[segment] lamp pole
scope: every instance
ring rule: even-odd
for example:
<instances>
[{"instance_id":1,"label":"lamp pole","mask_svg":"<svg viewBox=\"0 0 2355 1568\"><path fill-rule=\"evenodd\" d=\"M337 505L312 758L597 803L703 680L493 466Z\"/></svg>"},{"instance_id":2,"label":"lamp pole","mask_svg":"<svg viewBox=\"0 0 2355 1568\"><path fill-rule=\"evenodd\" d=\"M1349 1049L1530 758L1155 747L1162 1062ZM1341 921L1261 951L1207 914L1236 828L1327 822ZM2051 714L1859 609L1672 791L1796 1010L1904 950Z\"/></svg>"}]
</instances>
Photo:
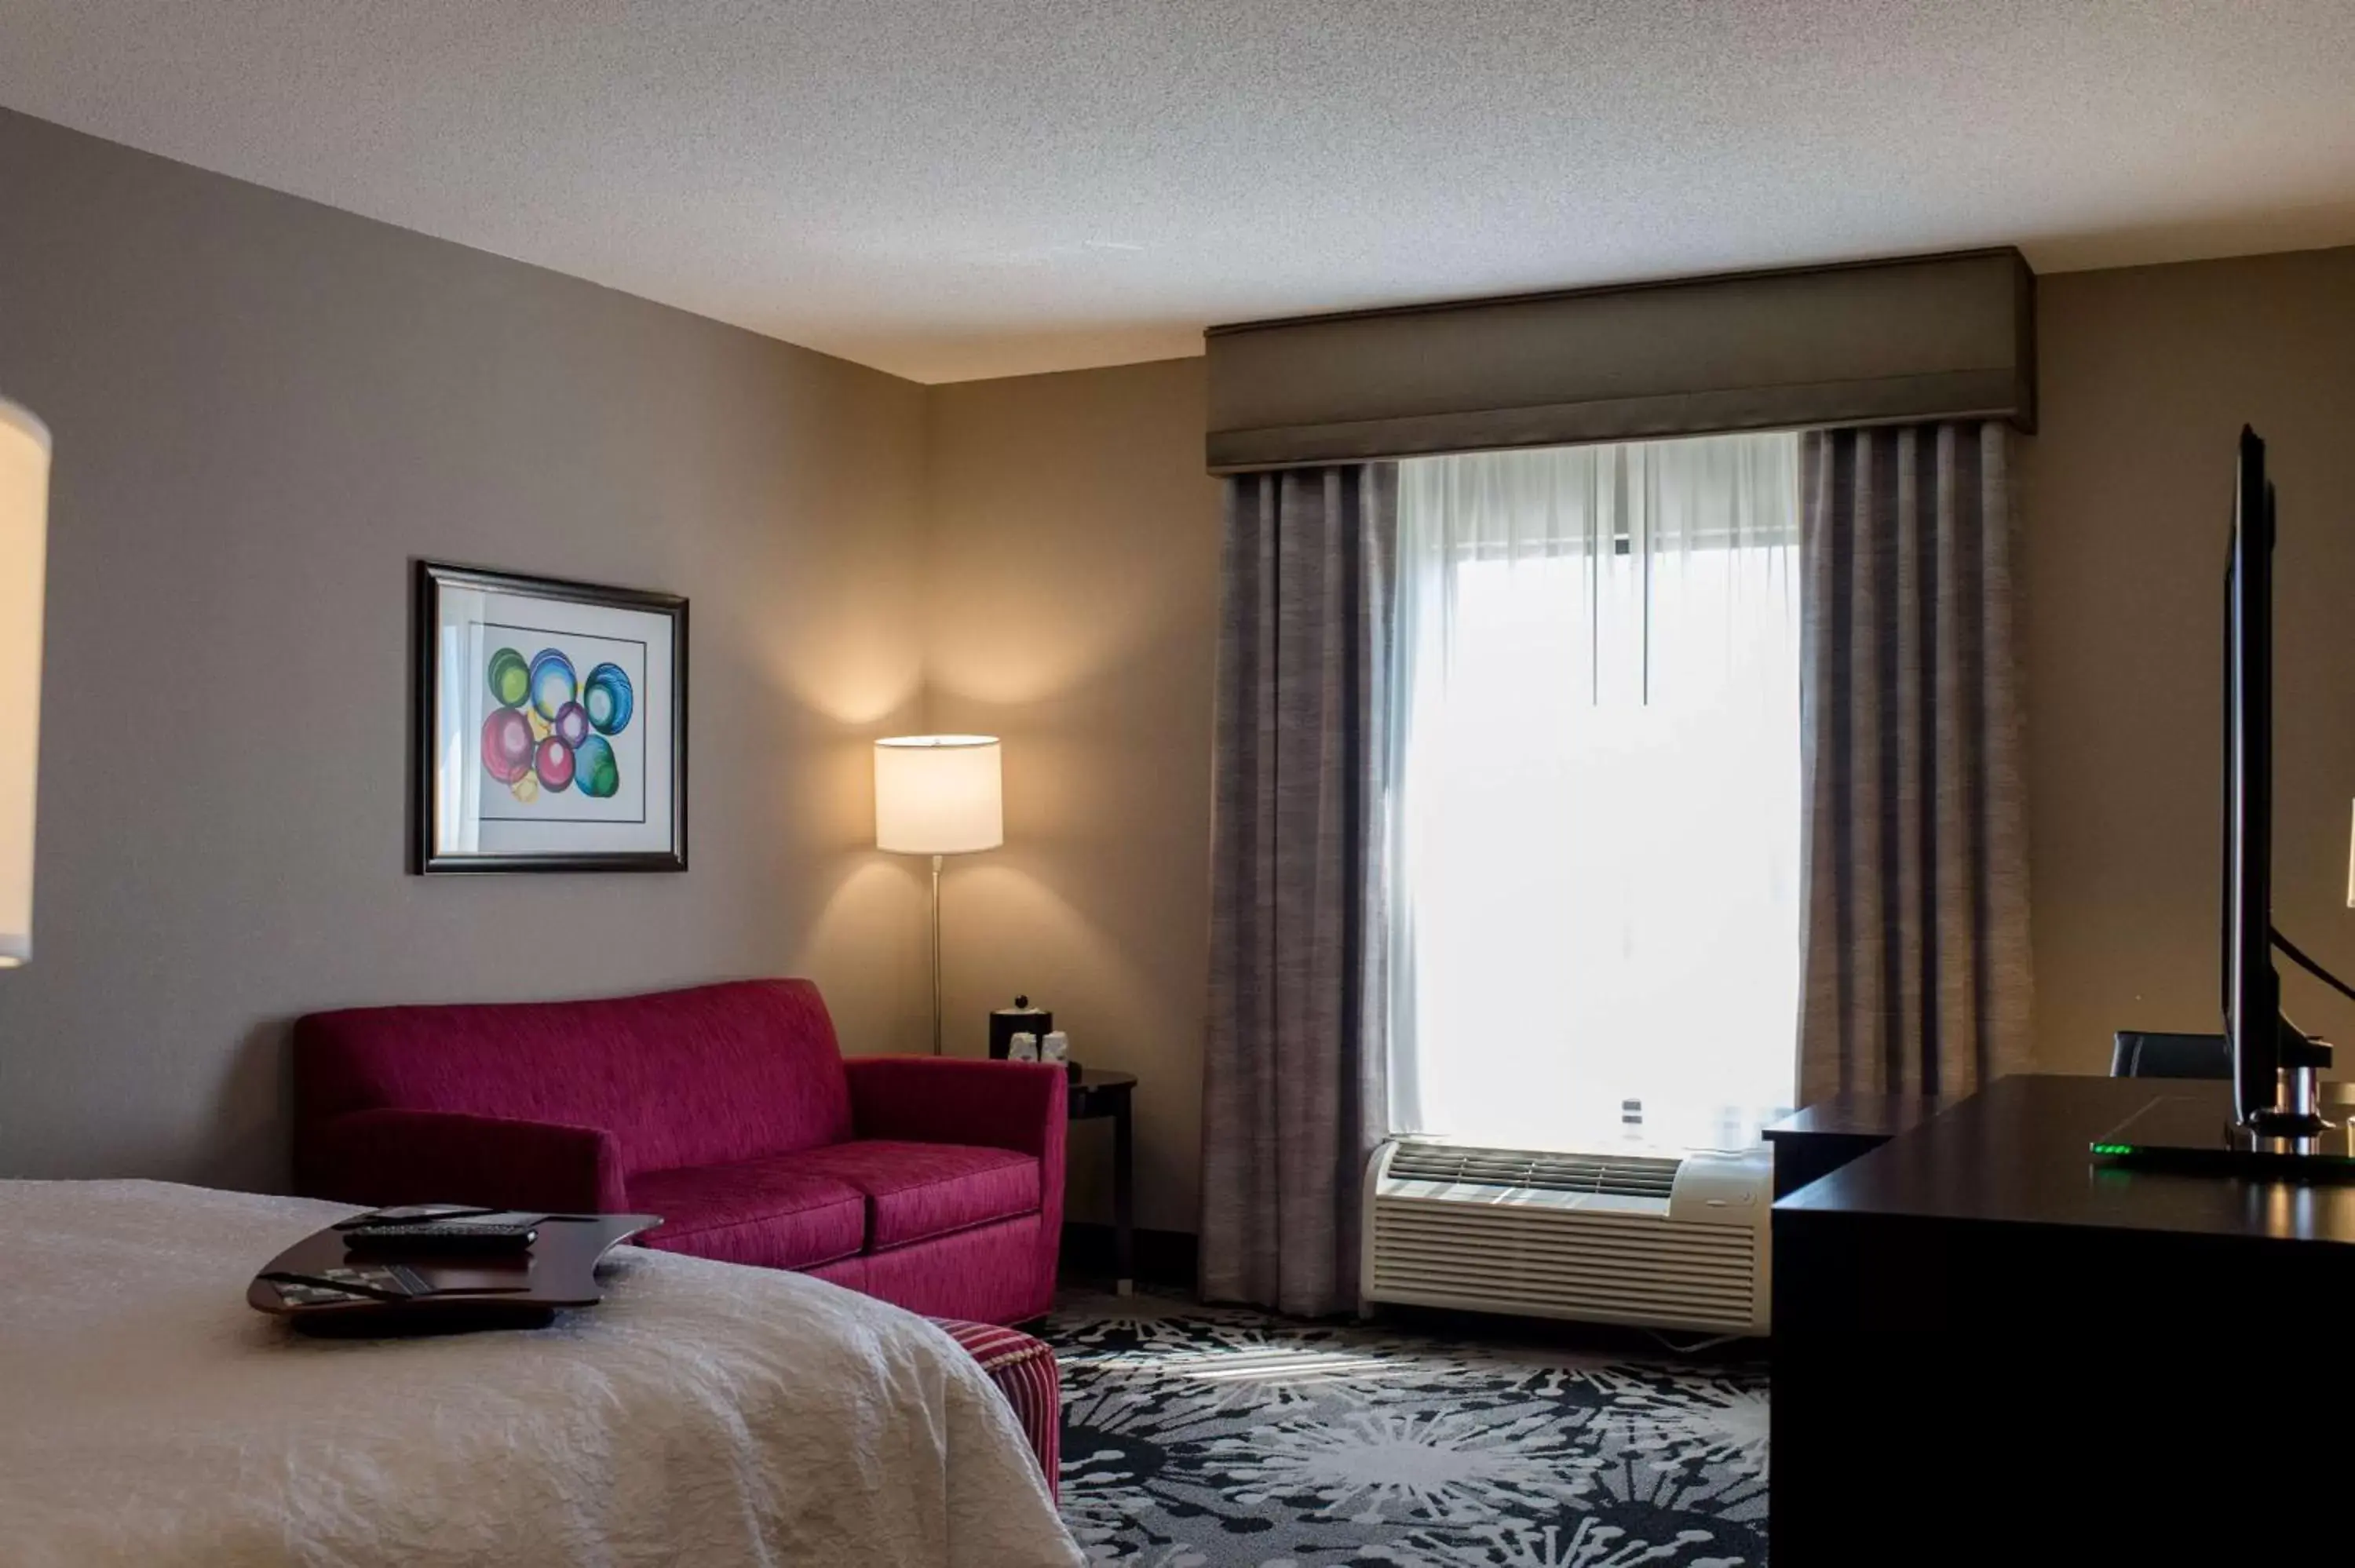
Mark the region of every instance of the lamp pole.
<instances>
[{"instance_id":1,"label":"lamp pole","mask_svg":"<svg viewBox=\"0 0 2355 1568\"><path fill-rule=\"evenodd\" d=\"M931 855L932 888L932 942L931 963L932 1024L932 1054L937 1057L943 1054L943 998L942 959L941 883L943 857L940 853Z\"/></svg>"}]
</instances>

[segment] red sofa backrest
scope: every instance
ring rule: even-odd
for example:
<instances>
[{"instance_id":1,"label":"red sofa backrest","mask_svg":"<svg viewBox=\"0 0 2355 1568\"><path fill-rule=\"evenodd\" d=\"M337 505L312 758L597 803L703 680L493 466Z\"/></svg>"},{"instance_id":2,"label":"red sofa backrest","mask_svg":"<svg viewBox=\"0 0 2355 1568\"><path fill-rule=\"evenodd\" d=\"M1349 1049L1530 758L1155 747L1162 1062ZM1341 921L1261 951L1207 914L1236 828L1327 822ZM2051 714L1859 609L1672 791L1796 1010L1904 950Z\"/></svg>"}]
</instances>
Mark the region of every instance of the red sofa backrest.
<instances>
[{"instance_id":1,"label":"red sofa backrest","mask_svg":"<svg viewBox=\"0 0 2355 1568\"><path fill-rule=\"evenodd\" d=\"M556 1002L391 1006L311 1014L297 1021L294 1033L295 1110L304 1126L352 1111L386 1107L506 1117L603 1128L615 1136L631 1171L726 1162L842 1141L852 1132L848 1086L832 1024L815 985L805 980L731 982L623 998Z\"/></svg>"}]
</instances>

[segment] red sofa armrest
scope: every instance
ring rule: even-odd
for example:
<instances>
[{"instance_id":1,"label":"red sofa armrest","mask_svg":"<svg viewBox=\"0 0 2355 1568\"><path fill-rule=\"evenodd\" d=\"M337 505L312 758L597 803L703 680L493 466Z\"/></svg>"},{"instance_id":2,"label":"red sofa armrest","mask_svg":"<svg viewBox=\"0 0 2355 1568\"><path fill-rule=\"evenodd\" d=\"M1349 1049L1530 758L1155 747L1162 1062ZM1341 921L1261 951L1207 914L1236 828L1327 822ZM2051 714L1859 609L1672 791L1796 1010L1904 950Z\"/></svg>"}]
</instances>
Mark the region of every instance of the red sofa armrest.
<instances>
[{"instance_id":1,"label":"red sofa armrest","mask_svg":"<svg viewBox=\"0 0 2355 1568\"><path fill-rule=\"evenodd\" d=\"M1068 1124L1066 1069L1061 1065L932 1057L845 1058L855 1137L999 1148L1036 1157L1040 1166L1040 1205L1028 1254L1012 1258L1009 1266L1020 1270L1022 1305L1007 1313L1011 1321L1043 1315L1053 1308L1063 1214L1065 1146Z\"/></svg>"},{"instance_id":2,"label":"red sofa armrest","mask_svg":"<svg viewBox=\"0 0 2355 1568\"><path fill-rule=\"evenodd\" d=\"M305 1128L296 1150L295 1185L302 1194L374 1205L449 1201L551 1213L616 1213L627 1211L619 1144L611 1133L597 1128L447 1112L377 1108L329 1118Z\"/></svg>"},{"instance_id":3,"label":"red sofa armrest","mask_svg":"<svg viewBox=\"0 0 2355 1568\"><path fill-rule=\"evenodd\" d=\"M856 1137L1003 1148L1048 1159L1060 1171L1066 1123L1066 1071L1060 1066L944 1057L886 1056L846 1058Z\"/></svg>"}]
</instances>

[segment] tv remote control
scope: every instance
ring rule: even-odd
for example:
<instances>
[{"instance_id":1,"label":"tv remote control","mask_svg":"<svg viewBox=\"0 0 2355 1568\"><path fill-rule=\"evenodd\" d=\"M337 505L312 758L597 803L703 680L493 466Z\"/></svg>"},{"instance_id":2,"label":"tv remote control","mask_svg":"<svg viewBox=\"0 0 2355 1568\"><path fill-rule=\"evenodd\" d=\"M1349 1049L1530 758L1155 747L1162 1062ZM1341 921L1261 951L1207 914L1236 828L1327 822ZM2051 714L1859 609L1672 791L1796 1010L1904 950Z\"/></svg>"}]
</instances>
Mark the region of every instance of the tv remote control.
<instances>
[{"instance_id":1,"label":"tv remote control","mask_svg":"<svg viewBox=\"0 0 2355 1568\"><path fill-rule=\"evenodd\" d=\"M342 1237L347 1251L384 1254L518 1253L527 1250L536 1239L537 1229L534 1225L467 1224L462 1220L370 1225L346 1231Z\"/></svg>"}]
</instances>

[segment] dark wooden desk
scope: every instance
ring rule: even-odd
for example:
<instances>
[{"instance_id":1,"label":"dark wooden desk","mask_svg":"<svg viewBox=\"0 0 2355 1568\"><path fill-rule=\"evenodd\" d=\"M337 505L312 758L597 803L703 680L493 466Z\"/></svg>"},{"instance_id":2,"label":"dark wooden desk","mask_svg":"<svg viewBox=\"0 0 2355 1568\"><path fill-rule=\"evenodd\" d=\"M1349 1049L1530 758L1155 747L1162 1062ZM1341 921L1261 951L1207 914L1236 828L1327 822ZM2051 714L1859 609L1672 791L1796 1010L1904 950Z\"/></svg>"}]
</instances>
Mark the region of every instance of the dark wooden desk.
<instances>
[{"instance_id":1,"label":"dark wooden desk","mask_svg":"<svg viewBox=\"0 0 2355 1568\"><path fill-rule=\"evenodd\" d=\"M2228 1086L2179 1081L2025 1076L2002 1080L1775 1203L1771 1561L1779 1568L1844 1563L2057 1561L2063 1547L2099 1550L2106 1562L2179 1562L2206 1530L2248 1543L2255 1562L2311 1549L2343 1554L2345 1531L2330 1504L2344 1461L2327 1420L2338 1403L2339 1320L2355 1307L2355 1189L2122 1171L2095 1162L2086 1146L2158 1094L2208 1097L2227 1115Z\"/></svg>"},{"instance_id":2,"label":"dark wooden desk","mask_svg":"<svg viewBox=\"0 0 2355 1568\"><path fill-rule=\"evenodd\" d=\"M1762 1135L1774 1150L1774 1197L1779 1200L1920 1124L1952 1102L1918 1095L1839 1096L1810 1106L1764 1128Z\"/></svg>"}]
</instances>

